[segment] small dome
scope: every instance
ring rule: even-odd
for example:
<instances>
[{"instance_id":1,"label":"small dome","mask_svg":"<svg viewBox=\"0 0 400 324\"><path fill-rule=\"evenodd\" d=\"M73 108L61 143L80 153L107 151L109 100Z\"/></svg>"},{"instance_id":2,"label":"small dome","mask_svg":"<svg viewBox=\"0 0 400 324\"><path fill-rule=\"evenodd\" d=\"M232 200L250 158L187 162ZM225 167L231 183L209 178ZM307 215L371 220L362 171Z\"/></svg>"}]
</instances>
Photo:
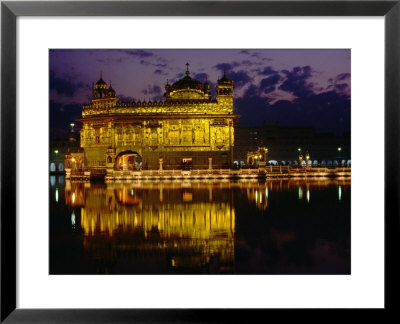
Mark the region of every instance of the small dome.
<instances>
[{"instance_id":1,"label":"small dome","mask_svg":"<svg viewBox=\"0 0 400 324\"><path fill-rule=\"evenodd\" d=\"M171 86L170 87L170 91L184 89L203 89L203 84L190 76L190 73L188 68L190 64L186 63L187 68L185 73L186 75L185 77L181 79L176 82Z\"/></svg>"},{"instance_id":2,"label":"small dome","mask_svg":"<svg viewBox=\"0 0 400 324\"><path fill-rule=\"evenodd\" d=\"M185 89L199 89L203 88L203 84L202 83L187 75L183 78L174 83L171 87L172 90Z\"/></svg>"},{"instance_id":3,"label":"small dome","mask_svg":"<svg viewBox=\"0 0 400 324\"><path fill-rule=\"evenodd\" d=\"M225 70L224 69L224 74L222 78L218 80L218 84L233 84L233 80L231 79L229 79L227 78Z\"/></svg>"},{"instance_id":4,"label":"small dome","mask_svg":"<svg viewBox=\"0 0 400 324\"><path fill-rule=\"evenodd\" d=\"M107 88L107 84L106 83L102 78L102 73L100 74L100 78L96 83L96 88L102 88L106 89Z\"/></svg>"},{"instance_id":5,"label":"small dome","mask_svg":"<svg viewBox=\"0 0 400 324\"><path fill-rule=\"evenodd\" d=\"M115 91L112 87L111 82L110 80L110 85L107 91L110 96L115 96Z\"/></svg>"},{"instance_id":6,"label":"small dome","mask_svg":"<svg viewBox=\"0 0 400 324\"><path fill-rule=\"evenodd\" d=\"M96 85L106 85L106 83L101 77L96 83Z\"/></svg>"}]
</instances>

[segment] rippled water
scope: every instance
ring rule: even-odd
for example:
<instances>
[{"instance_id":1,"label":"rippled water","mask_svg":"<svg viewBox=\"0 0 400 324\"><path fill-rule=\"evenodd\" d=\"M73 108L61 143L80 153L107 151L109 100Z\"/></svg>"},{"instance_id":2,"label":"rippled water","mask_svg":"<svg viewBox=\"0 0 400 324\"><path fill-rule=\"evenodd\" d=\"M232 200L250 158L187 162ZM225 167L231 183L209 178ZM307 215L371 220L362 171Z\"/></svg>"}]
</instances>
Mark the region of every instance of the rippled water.
<instances>
[{"instance_id":1,"label":"rippled water","mask_svg":"<svg viewBox=\"0 0 400 324\"><path fill-rule=\"evenodd\" d=\"M50 274L350 274L350 180L290 180L217 182L199 181L105 183L78 183L65 181L64 177L50 176Z\"/></svg>"}]
</instances>

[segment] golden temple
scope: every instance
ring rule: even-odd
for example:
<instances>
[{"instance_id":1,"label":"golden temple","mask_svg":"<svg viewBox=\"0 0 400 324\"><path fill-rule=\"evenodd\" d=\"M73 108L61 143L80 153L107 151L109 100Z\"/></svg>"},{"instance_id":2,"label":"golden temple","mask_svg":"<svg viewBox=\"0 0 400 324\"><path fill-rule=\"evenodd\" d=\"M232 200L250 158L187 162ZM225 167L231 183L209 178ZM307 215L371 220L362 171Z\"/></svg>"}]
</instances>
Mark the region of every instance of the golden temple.
<instances>
[{"instance_id":1,"label":"golden temple","mask_svg":"<svg viewBox=\"0 0 400 324\"><path fill-rule=\"evenodd\" d=\"M123 102L117 97L114 89L103 80L102 76L92 88L92 98L90 103L83 106L82 113L82 118L78 120L82 123L81 136L81 146L84 150L83 166L92 171L100 171L112 168L117 170L154 169L206 169L211 167L220 168L231 168L233 160L234 134L234 125L239 116L233 113L233 81L224 74L222 78L217 81L215 98L211 97L210 85L207 81L203 83L190 76L189 63L183 78L172 84L166 83L165 88L164 101L141 101Z\"/></svg>"}]
</instances>

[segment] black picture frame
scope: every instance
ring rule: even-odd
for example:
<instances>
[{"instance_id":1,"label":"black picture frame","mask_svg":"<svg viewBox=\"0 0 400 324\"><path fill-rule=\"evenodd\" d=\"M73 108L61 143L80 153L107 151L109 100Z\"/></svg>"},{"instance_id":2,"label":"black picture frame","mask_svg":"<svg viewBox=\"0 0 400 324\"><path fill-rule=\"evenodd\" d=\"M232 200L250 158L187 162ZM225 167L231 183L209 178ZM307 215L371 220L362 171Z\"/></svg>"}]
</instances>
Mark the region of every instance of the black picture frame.
<instances>
[{"instance_id":1,"label":"black picture frame","mask_svg":"<svg viewBox=\"0 0 400 324\"><path fill-rule=\"evenodd\" d=\"M243 322L242 316L248 318L244 322L252 323L265 316L268 309L236 309L232 310L224 309L89 309L16 309L16 158L16 35L16 19L20 16L384 16L385 21L385 168L385 310L377 310L379 316L396 310L399 267L395 261L399 255L399 174L399 151L400 57L400 0L394 1L158 1L98 2L93 7L93 2L33 1L2 1L1 6L1 321L7 323L78 323L95 322L108 323L177 322L181 323L214 322ZM308 317L303 310L296 311Z\"/></svg>"}]
</instances>

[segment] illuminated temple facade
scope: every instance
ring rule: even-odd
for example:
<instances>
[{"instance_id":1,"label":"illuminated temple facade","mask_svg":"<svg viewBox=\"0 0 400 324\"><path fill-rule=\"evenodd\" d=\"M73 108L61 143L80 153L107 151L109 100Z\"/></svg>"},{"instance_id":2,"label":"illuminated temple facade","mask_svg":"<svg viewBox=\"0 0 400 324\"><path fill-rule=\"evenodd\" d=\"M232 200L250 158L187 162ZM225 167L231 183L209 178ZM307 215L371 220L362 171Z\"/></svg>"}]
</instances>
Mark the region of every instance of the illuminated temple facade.
<instances>
[{"instance_id":1,"label":"illuminated temple facade","mask_svg":"<svg viewBox=\"0 0 400 324\"><path fill-rule=\"evenodd\" d=\"M172 84L166 83L165 88L165 101L144 101L120 102L112 86L107 84L101 77L93 87L91 102L83 106L82 113L81 146L84 150L84 165L92 170L112 168L116 170L159 169L161 164L163 169L196 168L201 169L210 168L226 168L231 167L233 160L234 132L234 124L239 116L233 114L233 80L228 79L225 75L217 81L215 98L212 99L209 82L202 83L191 77L187 63L186 73L183 78Z\"/></svg>"}]
</instances>

